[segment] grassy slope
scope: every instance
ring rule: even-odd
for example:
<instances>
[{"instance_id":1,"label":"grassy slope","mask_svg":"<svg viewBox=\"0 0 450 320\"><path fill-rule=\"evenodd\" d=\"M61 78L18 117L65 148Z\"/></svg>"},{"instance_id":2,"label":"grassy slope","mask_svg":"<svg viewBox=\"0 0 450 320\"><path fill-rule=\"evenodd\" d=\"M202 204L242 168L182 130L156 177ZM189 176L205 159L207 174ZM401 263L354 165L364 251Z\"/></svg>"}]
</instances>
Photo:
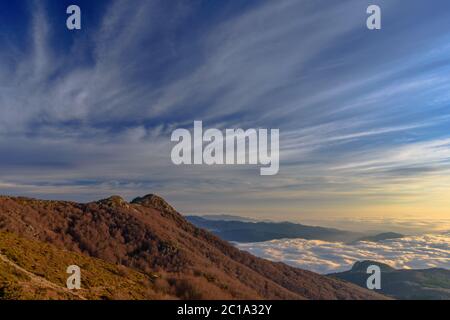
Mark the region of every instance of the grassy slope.
<instances>
[{"instance_id":1,"label":"grassy slope","mask_svg":"<svg viewBox=\"0 0 450 320\"><path fill-rule=\"evenodd\" d=\"M159 275L145 275L125 267L113 265L100 260L76 253L58 249L51 245L35 241L26 240L11 233L0 232L0 299L142 299L159 299L165 296L157 293L153 290L155 280ZM70 291L65 288L66 280L69 275L65 273L67 266L75 264L82 269L82 290ZM166 298L171 298L168 294Z\"/></svg>"}]
</instances>

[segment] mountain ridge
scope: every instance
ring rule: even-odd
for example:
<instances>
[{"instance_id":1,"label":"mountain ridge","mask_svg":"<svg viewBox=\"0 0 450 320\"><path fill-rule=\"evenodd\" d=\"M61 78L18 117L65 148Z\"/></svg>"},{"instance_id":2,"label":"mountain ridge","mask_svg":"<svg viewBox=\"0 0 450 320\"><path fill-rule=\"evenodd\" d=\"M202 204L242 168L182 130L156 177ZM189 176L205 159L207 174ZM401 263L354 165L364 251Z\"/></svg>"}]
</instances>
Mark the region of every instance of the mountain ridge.
<instances>
[{"instance_id":1,"label":"mountain ridge","mask_svg":"<svg viewBox=\"0 0 450 320\"><path fill-rule=\"evenodd\" d=\"M243 242L261 242L282 239L293 239L298 238L310 240L320 240L336 242L352 242L363 237L362 233L340 230L339 229L305 225L297 223L287 222L278 222L256 221L253 222L233 220L212 220L199 216L186 216L187 220L199 227L206 229L223 239L228 241Z\"/></svg>"},{"instance_id":2,"label":"mountain ridge","mask_svg":"<svg viewBox=\"0 0 450 320\"><path fill-rule=\"evenodd\" d=\"M385 232L377 234L363 237L362 237L354 241L355 242L361 241L376 242L380 242L385 240L389 240L400 239L405 237L405 235L399 233L391 232Z\"/></svg>"},{"instance_id":3,"label":"mountain ridge","mask_svg":"<svg viewBox=\"0 0 450 320\"><path fill-rule=\"evenodd\" d=\"M18 197L0 197L0 231L10 232L27 239L50 244L56 247L99 259L115 265L121 265L145 274L160 272L166 274L165 280L169 286L174 287L174 296L184 299L207 299L216 298L239 299L383 299L383 296L344 282L307 271L293 268L281 263L275 263L255 257L238 249L208 232L196 227L189 222L162 198L154 195L148 195L137 199L129 203L117 196L85 204L67 201L52 201Z\"/></svg>"}]
</instances>

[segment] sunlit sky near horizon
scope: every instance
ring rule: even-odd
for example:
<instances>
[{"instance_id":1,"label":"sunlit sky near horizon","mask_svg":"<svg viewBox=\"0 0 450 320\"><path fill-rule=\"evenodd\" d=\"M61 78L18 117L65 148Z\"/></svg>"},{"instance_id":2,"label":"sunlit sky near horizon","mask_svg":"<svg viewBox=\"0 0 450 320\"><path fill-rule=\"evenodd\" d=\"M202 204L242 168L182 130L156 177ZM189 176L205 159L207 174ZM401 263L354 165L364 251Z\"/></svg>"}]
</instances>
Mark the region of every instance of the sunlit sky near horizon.
<instances>
[{"instance_id":1,"label":"sunlit sky near horizon","mask_svg":"<svg viewBox=\"0 0 450 320\"><path fill-rule=\"evenodd\" d=\"M0 1L0 194L20 195L51 199L90 201L116 194L128 199L148 193L159 193L182 212L235 214L266 219L301 221L377 219L423 221L433 221L442 227L450 217L450 4L448 0L386 0L178 1L104 1L35 1ZM260 176L258 166L173 166L170 157L170 135L175 128L192 128L193 120L202 120L207 128L280 128L280 173L275 176ZM366 28L366 7L376 3L382 8L382 30L372 32ZM66 27L66 7L71 4L80 5L82 12L82 31L69 31Z\"/></svg>"}]
</instances>

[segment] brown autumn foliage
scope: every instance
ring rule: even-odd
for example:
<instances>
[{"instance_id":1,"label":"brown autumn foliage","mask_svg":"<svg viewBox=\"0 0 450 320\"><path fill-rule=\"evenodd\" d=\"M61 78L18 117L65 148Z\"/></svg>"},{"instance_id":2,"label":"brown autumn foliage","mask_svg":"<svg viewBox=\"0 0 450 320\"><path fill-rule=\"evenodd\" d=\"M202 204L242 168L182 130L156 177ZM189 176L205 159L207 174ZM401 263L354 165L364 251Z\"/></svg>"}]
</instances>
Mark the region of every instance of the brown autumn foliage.
<instances>
[{"instance_id":1,"label":"brown autumn foliage","mask_svg":"<svg viewBox=\"0 0 450 320\"><path fill-rule=\"evenodd\" d=\"M288 266L282 263L276 263L261 259L239 250L208 232L198 228L188 222L173 208L160 197L152 195L133 200L130 204L118 196L86 204L62 201L45 201L26 198L0 197L0 231L7 231L26 238L48 243L57 247L100 259L112 264L125 266L147 275L157 273L162 276L154 282L158 290L163 294L183 299L379 299L384 297L377 294L345 282Z\"/></svg>"},{"instance_id":2,"label":"brown autumn foliage","mask_svg":"<svg viewBox=\"0 0 450 320\"><path fill-rule=\"evenodd\" d=\"M174 292L175 288L170 287L164 292L154 281L162 275L158 274L147 275L120 265L116 265L75 252L59 249L52 245L37 241L26 239L9 232L0 232L0 300L50 300L61 299L68 300L91 299L95 300L130 299L176 299L175 295L169 293ZM68 266L73 264L80 266L82 273L81 289L73 291L66 288L66 282L68 275L66 271Z\"/></svg>"}]
</instances>

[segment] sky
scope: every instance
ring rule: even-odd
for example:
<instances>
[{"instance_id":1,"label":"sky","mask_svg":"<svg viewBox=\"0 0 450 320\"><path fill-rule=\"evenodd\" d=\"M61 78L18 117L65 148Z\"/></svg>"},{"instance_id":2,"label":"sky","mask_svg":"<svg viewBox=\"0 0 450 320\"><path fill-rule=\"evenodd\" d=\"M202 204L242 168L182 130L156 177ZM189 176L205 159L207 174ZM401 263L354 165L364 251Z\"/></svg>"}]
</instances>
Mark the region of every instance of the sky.
<instances>
[{"instance_id":1,"label":"sky","mask_svg":"<svg viewBox=\"0 0 450 320\"><path fill-rule=\"evenodd\" d=\"M0 194L71 200L87 202L118 194L129 200L148 193L160 194L185 214L235 214L266 219L300 221L378 219L382 221L434 221L442 227L450 218L450 2L443 0L425 1L378 0L184 1L140 0L130 1L21 0L0 1ZM171 161L171 133L178 128L192 128L195 120L210 128L278 128L280 132L280 170L277 176L260 176L258 166L175 166ZM66 8L71 4L79 4L82 14L82 30L70 31L66 28ZM366 9L371 4L380 5L382 12L382 30L368 30Z\"/></svg>"}]
</instances>

